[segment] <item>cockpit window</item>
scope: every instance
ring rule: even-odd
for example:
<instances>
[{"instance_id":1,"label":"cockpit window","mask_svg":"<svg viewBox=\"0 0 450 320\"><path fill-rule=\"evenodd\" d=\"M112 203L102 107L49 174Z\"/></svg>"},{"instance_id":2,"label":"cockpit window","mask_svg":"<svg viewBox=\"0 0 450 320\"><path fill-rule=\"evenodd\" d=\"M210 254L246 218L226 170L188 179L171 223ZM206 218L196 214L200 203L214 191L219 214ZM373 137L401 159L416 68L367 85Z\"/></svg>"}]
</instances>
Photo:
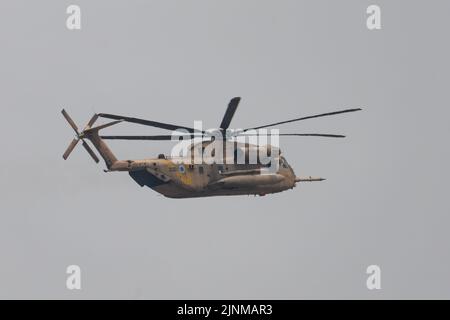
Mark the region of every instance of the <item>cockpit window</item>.
<instances>
[{"instance_id":1,"label":"cockpit window","mask_svg":"<svg viewBox=\"0 0 450 320\"><path fill-rule=\"evenodd\" d=\"M280 157L280 165L285 168L288 168L288 164L285 158L284 157Z\"/></svg>"}]
</instances>

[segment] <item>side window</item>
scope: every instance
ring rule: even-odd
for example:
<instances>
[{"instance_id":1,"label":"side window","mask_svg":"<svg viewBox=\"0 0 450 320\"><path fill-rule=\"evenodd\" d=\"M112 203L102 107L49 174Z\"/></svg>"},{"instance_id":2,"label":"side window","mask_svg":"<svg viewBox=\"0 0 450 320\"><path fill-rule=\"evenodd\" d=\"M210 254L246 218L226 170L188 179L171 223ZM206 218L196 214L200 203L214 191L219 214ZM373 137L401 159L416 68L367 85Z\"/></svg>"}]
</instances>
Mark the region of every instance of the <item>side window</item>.
<instances>
[{"instance_id":1,"label":"side window","mask_svg":"<svg viewBox=\"0 0 450 320\"><path fill-rule=\"evenodd\" d=\"M204 168L201 166L199 166L199 174L203 174L204 172Z\"/></svg>"}]
</instances>

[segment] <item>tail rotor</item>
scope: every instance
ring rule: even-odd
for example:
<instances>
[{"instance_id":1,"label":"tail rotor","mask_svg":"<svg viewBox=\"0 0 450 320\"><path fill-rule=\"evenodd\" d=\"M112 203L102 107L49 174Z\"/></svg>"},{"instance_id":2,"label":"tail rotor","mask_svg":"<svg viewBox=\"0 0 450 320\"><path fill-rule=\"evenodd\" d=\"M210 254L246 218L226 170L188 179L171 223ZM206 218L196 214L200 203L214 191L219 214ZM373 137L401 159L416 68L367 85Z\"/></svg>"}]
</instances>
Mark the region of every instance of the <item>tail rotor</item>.
<instances>
[{"instance_id":1,"label":"tail rotor","mask_svg":"<svg viewBox=\"0 0 450 320\"><path fill-rule=\"evenodd\" d=\"M84 132L90 129L97 119L98 115L96 114L92 117L84 129L81 133L78 130L78 128L75 123L64 109L61 111L64 117L75 132L76 136L69 145L63 155L63 159L66 160L81 139L83 146L96 163L98 163L99 159L91 148L84 139Z\"/></svg>"}]
</instances>

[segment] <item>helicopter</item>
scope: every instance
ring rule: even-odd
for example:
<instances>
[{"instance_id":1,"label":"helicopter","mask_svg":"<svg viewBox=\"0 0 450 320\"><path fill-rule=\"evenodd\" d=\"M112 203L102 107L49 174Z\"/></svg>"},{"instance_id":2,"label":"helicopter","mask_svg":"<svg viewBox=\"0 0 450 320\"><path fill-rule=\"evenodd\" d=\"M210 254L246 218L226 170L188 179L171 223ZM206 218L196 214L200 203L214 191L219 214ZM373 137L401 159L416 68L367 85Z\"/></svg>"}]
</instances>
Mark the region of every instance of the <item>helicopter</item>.
<instances>
[{"instance_id":1,"label":"helicopter","mask_svg":"<svg viewBox=\"0 0 450 320\"><path fill-rule=\"evenodd\" d=\"M80 133L76 124L65 110L61 111L64 117L75 132L76 135L62 156L65 161L80 141L88 153L97 164L100 160L86 140L90 141L105 162L106 167L105 172L125 171L141 187L146 186L169 198L188 198L233 195L263 195L277 193L294 188L297 183L321 181L326 179L311 177L297 177L278 146L270 144L261 145L250 137L268 136L266 128L304 120L353 112L363 110L359 108L347 109L291 119L244 129L234 130L229 128L241 98L236 96L229 103L218 129L206 130L132 117L103 113L94 114ZM175 141L184 142L184 151L170 155L159 154L157 158L133 160L118 160L104 140L120 140ZM123 122L144 125L172 131L171 135L100 135L100 130ZM276 133L276 138L284 136L306 136L336 138L344 138L345 135L312 133ZM100 118L114 120L97 126L93 125ZM195 156L201 154L200 160Z\"/></svg>"}]
</instances>

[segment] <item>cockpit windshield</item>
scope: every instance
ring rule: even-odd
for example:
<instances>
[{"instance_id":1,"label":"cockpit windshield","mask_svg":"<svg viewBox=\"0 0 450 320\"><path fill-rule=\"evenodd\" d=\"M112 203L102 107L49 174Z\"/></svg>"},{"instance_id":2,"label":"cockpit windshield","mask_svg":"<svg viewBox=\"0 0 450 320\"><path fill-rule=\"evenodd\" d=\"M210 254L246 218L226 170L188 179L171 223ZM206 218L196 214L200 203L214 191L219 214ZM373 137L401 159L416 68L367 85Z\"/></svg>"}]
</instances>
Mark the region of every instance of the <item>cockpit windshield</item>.
<instances>
[{"instance_id":1,"label":"cockpit windshield","mask_svg":"<svg viewBox=\"0 0 450 320\"><path fill-rule=\"evenodd\" d=\"M283 156L280 156L280 165L285 168L288 168L289 166L288 162L286 160Z\"/></svg>"}]
</instances>

